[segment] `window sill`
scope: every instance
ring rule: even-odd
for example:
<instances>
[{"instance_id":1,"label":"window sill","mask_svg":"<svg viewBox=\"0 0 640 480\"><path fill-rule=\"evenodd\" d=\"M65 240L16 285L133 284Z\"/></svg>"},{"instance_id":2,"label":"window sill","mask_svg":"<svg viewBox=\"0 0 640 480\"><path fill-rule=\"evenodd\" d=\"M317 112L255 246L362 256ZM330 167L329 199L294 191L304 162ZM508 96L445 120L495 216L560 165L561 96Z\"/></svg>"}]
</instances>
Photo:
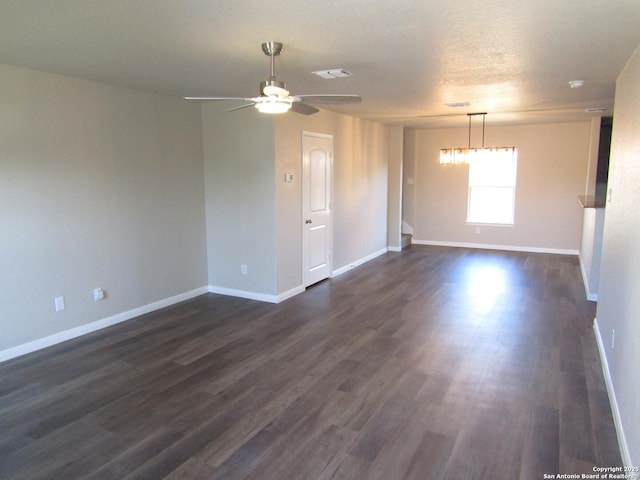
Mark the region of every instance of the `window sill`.
<instances>
[{"instance_id":1,"label":"window sill","mask_svg":"<svg viewBox=\"0 0 640 480\"><path fill-rule=\"evenodd\" d=\"M515 224L513 223L491 223L475 222L471 222L467 221L466 224L467 226L484 227L507 227L511 228L515 226Z\"/></svg>"}]
</instances>

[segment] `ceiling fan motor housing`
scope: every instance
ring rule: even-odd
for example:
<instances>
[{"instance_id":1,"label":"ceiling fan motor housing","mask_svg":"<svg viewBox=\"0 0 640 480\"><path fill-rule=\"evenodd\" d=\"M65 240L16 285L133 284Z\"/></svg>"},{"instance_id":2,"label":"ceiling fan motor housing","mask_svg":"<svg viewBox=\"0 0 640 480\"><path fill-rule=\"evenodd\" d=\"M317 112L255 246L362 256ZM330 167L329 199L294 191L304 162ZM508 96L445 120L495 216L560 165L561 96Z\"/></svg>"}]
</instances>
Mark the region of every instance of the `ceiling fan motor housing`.
<instances>
[{"instance_id":1,"label":"ceiling fan motor housing","mask_svg":"<svg viewBox=\"0 0 640 480\"><path fill-rule=\"evenodd\" d=\"M265 95L264 91L265 87L276 87L285 91L287 90L285 81L278 81L275 77L270 77L269 79L261 82L260 85L260 90L259 94L261 95Z\"/></svg>"},{"instance_id":2,"label":"ceiling fan motor housing","mask_svg":"<svg viewBox=\"0 0 640 480\"><path fill-rule=\"evenodd\" d=\"M276 87L270 91L281 91L280 95L288 96L285 82L277 80L275 76L275 68L274 57L279 56L283 48L283 44L279 42L270 41L262 44L262 49L265 55L270 56L270 74L269 79L260 83L260 95L270 95L265 92L265 87Z\"/></svg>"}]
</instances>

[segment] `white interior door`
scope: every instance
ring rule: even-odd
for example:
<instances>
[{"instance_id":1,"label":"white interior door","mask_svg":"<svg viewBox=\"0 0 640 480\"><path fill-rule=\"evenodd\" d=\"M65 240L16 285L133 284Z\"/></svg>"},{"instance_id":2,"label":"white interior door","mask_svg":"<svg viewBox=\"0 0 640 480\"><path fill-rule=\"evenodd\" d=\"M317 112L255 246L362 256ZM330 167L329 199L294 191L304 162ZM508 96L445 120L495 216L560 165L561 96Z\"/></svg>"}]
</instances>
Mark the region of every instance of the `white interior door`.
<instances>
[{"instance_id":1,"label":"white interior door","mask_svg":"<svg viewBox=\"0 0 640 480\"><path fill-rule=\"evenodd\" d=\"M303 203L303 282L305 287L318 282L330 276L332 267L332 231L331 188L333 149L333 139L331 135L303 132L303 167L302 171Z\"/></svg>"}]
</instances>

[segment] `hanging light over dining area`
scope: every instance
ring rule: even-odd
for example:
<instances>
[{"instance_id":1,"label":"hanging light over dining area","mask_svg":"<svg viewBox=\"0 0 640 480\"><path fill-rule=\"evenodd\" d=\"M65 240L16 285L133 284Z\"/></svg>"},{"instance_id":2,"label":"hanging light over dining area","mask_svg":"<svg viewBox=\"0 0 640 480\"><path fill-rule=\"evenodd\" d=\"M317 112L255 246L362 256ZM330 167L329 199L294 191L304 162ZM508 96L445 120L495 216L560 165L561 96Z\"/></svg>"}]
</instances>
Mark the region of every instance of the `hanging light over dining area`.
<instances>
[{"instance_id":1,"label":"hanging light over dining area","mask_svg":"<svg viewBox=\"0 0 640 480\"><path fill-rule=\"evenodd\" d=\"M514 155L515 151L515 147L485 147L484 143L485 135L485 122L486 112L481 112L477 113L468 113L468 143L467 147L444 148L440 150L439 163L445 165L468 164L473 160L488 156L507 155ZM482 115L482 146L479 148L477 147L471 148L471 123L472 117Z\"/></svg>"}]
</instances>

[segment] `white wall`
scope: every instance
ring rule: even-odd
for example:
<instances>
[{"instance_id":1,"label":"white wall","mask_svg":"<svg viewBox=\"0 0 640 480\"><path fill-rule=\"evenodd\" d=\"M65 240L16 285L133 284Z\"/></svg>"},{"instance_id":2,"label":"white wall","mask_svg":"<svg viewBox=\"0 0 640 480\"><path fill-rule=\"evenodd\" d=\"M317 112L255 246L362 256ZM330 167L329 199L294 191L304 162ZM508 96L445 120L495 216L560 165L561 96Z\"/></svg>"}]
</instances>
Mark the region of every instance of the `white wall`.
<instances>
[{"instance_id":1,"label":"white wall","mask_svg":"<svg viewBox=\"0 0 640 480\"><path fill-rule=\"evenodd\" d=\"M604 226L605 208L583 208L583 224L580 253L580 265L588 301L598 301L598 295L602 246L602 239Z\"/></svg>"},{"instance_id":2,"label":"white wall","mask_svg":"<svg viewBox=\"0 0 640 480\"><path fill-rule=\"evenodd\" d=\"M628 466L640 466L640 383L637 378L640 368L640 223L637 207L640 203L640 114L638 110L640 103L640 52L638 49L617 81L608 185L612 190L612 196L606 207L596 331L600 337L611 382L610 396L614 404L614 416L618 422L618 432L622 442L623 458ZM612 330L615 330L615 343L612 347Z\"/></svg>"},{"instance_id":3,"label":"white wall","mask_svg":"<svg viewBox=\"0 0 640 480\"><path fill-rule=\"evenodd\" d=\"M207 285L204 216L204 193L200 107L178 99L8 66L0 66L0 258L0 351L90 323ZM98 286L105 288L107 299L94 304L91 291ZM66 310L56 313L53 309L56 296L65 296Z\"/></svg>"},{"instance_id":4,"label":"white wall","mask_svg":"<svg viewBox=\"0 0 640 480\"><path fill-rule=\"evenodd\" d=\"M492 126L487 124L485 145L514 146L518 149L518 164L515 211L515 225L511 227L474 226L466 224L468 176L468 165L443 166L439 164L439 149L467 144L468 129L405 130L404 162L405 178L404 219L414 228L414 242L492 246L507 248L577 254L580 247L582 210L576 197L584 192L588 166L590 139L590 122L579 123L548 124L519 126ZM406 180L409 176L414 178L414 185L407 185Z\"/></svg>"}]
</instances>

